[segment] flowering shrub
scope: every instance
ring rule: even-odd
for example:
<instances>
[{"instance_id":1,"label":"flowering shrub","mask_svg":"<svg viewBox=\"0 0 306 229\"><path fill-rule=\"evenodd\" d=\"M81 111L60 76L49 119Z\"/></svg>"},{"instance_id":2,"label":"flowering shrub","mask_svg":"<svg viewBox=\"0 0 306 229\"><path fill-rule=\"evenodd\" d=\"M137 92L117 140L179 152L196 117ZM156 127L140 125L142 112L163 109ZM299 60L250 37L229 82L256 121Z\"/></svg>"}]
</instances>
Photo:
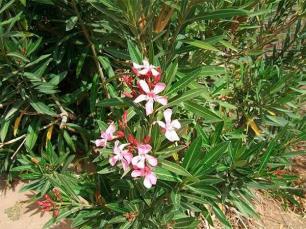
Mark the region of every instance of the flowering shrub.
<instances>
[{"instance_id":1,"label":"flowering shrub","mask_svg":"<svg viewBox=\"0 0 306 229\"><path fill-rule=\"evenodd\" d=\"M109 157L109 162L111 166L115 166L119 162L124 171L125 174L131 170L131 176L135 178L139 177L143 177L144 179L143 183L146 188L150 188L157 183L157 179L154 170L158 163L157 158L149 154L152 150L152 146L149 144L151 139L150 132L156 122L161 127L167 139L171 142L179 141L179 137L176 132L176 130L181 128L180 122L176 119L171 121L172 110L168 108L164 112L165 122L160 121L150 122L149 125L149 132L142 141L136 140L133 133L128 133L127 128L129 128L127 121L127 113L124 113L123 119L119 121L120 125L122 128L119 135L114 136L116 129L114 122L112 122L105 131L101 133L101 139L97 139L94 144L98 147L107 147L107 141L111 141L118 138L126 140L126 144L121 144L119 140L116 140L112 149L114 156ZM133 63L133 71L138 78L136 85L133 85L133 78L126 76L123 77L123 81L133 92L136 97L134 100L135 103L139 103L143 101L147 101L145 105L146 115L154 117L154 111L153 106L155 101L165 106L167 105L167 97L157 95L165 89L166 87L165 83L160 83L161 77L160 68L152 65L146 60L143 60L143 65ZM128 146L128 150L124 148ZM136 91L138 88L138 94Z\"/></svg>"},{"instance_id":2,"label":"flowering shrub","mask_svg":"<svg viewBox=\"0 0 306 229\"><path fill-rule=\"evenodd\" d=\"M73 228L193 228L204 222L212 226L217 219L226 227L232 227L227 215L236 213L242 224L249 218L258 216L252 205L254 189L264 190L284 199L285 203L299 207L296 197L304 195L301 187L295 183L297 177L289 170L291 158L304 152L296 151L298 142L305 141L305 121L300 108L305 96L304 34L305 26L302 19L305 14L304 1L278 0L257 1L251 0L214 1L106 0L77 1L45 0L0 0L0 121L0 172L10 180L18 178L29 182L21 189L36 191L35 199L42 210L52 212L53 216L45 227L69 218Z\"/></svg>"}]
</instances>

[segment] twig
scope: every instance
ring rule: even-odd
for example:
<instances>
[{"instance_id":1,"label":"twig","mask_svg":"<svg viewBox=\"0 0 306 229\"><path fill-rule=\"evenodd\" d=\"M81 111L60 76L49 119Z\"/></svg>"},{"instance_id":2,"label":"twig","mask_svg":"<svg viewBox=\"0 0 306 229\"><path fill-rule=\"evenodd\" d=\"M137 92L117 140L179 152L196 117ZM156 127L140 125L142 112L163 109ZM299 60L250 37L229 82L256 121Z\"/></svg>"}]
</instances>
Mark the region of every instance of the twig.
<instances>
[{"instance_id":1,"label":"twig","mask_svg":"<svg viewBox=\"0 0 306 229\"><path fill-rule=\"evenodd\" d=\"M11 161L13 159L21 148L25 142L26 140L26 138L24 138L24 139L20 145L19 146L11 157Z\"/></svg>"},{"instance_id":2,"label":"twig","mask_svg":"<svg viewBox=\"0 0 306 229\"><path fill-rule=\"evenodd\" d=\"M104 93L107 98L110 98L109 94L106 87L106 80L101 66L98 58L96 50L94 44L91 40L89 34L89 33L81 17L81 15L76 5L76 4L75 0L72 0L72 5L75 12L77 16L80 23L79 23L81 27L83 33L87 41L88 42L92 52L94 61L96 65L98 72L99 76L100 76Z\"/></svg>"},{"instance_id":3,"label":"twig","mask_svg":"<svg viewBox=\"0 0 306 229\"><path fill-rule=\"evenodd\" d=\"M24 134L16 138L3 143L0 143L0 148L3 148L3 146L11 144L20 140L26 137L26 134Z\"/></svg>"},{"instance_id":4,"label":"twig","mask_svg":"<svg viewBox=\"0 0 306 229\"><path fill-rule=\"evenodd\" d=\"M61 129L63 129L65 127L68 120L69 114L64 108L61 104L56 96L52 95L52 97L56 104L59 108L61 112L60 116L61 118L60 130Z\"/></svg>"}]
</instances>

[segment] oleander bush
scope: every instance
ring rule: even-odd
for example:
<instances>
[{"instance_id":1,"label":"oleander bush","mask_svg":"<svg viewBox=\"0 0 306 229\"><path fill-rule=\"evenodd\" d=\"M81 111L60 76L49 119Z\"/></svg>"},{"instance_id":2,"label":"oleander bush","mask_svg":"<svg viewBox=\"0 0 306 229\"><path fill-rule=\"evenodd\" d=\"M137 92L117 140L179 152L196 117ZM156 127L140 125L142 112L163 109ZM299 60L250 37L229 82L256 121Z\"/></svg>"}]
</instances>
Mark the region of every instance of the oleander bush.
<instances>
[{"instance_id":1,"label":"oleander bush","mask_svg":"<svg viewBox=\"0 0 306 229\"><path fill-rule=\"evenodd\" d=\"M302 189L295 184L296 176L290 172L291 158L304 152L296 150L297 143L306 140L305 118L300 110L305 98L305 15L306 3L302 0L220 0L216 1L190 0L1 0L0 5L0 121L0 172L9 182L17 178L29 182L21 189L35 191L35 199L43 211L49 211L54 214L45 227L69 218L74 228L195 228L202 222L213 225L216 217L225 227L232 227L227 215L232 212L245 219L259 216L253 208L254 190L265 190L299 207L296 197L303 195Z\"/></svg>"}]
</instances>

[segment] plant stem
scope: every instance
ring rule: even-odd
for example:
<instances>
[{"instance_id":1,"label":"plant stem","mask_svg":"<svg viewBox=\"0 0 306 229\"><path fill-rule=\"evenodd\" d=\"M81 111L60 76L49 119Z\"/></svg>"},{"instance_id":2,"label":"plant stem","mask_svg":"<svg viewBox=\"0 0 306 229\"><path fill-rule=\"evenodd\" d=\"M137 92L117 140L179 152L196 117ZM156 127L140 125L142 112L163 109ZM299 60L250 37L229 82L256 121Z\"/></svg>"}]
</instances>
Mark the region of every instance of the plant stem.
<instances>
[{"instance_id":1,"label":"plant stem","mask_svg":"<svg viewBox=\"0 0 306 229\"><path fill-rule=\"evenodd\" d=\"M75 0L72 0L72 5L75 12L77 16L80 23L79 23L80 25L85 38L86 38L87 42L88 42L92 52L94 61L97 68L98 73L101 79L102 87L106 98L110 98L109 94L106 87L106 80L101 66L99 61L95 46L93 42L92 42L90 38L89 33L85 25L84 26L84 21L83 21L80 13L77 7Z\"/></svg>"}]
</instances>

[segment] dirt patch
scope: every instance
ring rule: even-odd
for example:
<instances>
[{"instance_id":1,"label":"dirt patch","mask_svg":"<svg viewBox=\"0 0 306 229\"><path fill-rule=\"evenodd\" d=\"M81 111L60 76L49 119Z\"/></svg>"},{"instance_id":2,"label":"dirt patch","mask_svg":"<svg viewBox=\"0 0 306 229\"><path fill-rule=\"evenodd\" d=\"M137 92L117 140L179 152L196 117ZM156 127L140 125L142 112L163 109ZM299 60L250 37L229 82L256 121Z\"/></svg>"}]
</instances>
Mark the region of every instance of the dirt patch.
<instances>
[{"instance_id":1,"label":"dirt patch","mask_svg":"<svg viewBox=\"0 0 306 229\"><path fill-rule=\"evenodd\" d=\"M23 183L18 183L15 187L7 189L3 181L0 184L0 228L17 229L42 229L44 224L53 216L47 212L42 213L39 207L32 199L33 193L31 192L26 192L22 193L18 192L22 188ZM59 224L51 228L53 229L72 229L66 222Z\"/></svg>"}]
</instances>

